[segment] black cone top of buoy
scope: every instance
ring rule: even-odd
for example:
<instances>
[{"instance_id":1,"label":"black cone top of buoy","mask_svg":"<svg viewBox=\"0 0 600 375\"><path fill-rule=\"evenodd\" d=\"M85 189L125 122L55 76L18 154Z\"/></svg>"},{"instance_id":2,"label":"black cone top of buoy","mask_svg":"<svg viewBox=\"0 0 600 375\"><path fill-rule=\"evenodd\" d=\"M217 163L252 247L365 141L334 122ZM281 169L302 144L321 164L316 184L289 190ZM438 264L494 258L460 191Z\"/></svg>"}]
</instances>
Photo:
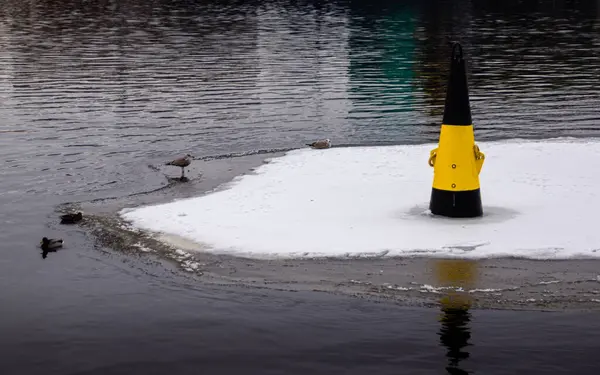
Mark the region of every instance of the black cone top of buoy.
<instances>
[{"instance_id":1,"label":"black cone top of buoy","mask_svg":"<svg viewBox=\"0 0 600 375\"><path fill-rule=\"evenodd\" d=\"M455 41L452 48L450 70L447 92L446 94L443 124L452 125L472 125L472 121L470 108L468 88L466 73L466 67L461 44Z\"/></svg>"}]
</instances>

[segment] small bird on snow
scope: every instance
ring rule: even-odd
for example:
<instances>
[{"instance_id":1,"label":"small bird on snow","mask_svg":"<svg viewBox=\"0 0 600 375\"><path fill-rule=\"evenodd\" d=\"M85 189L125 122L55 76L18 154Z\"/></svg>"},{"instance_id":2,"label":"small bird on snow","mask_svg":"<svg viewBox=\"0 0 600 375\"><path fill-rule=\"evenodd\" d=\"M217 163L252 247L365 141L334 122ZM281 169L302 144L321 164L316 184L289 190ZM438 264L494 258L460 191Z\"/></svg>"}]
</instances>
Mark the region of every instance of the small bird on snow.
<instances>
[{"instance_id":1,"label":"small bird on snow","mask_svg":"<svg viewBox=\"0 0 600 375\"><path fill-rule=\"evenodd\" d=\"M181 180L185 179L184 174L184 168L190 165L193 158L190 154L188 154L183 157L179 158L178 158L169 162L165 163L165 165L176 166L181 168L182 169Z\"/></svg>"},{"instance_id":2,"label":"small bird on snow","mask_svg":"<svg viewBox=\"0 0 600 375\"><path fill-rule=\"evenodd\" d=\"M309 146L314 149L326 149L331 147L331 144L330 139L324 139L322 140L318 140L309 144L305 144L308 146Z\"/></svg>"}]
</instances>

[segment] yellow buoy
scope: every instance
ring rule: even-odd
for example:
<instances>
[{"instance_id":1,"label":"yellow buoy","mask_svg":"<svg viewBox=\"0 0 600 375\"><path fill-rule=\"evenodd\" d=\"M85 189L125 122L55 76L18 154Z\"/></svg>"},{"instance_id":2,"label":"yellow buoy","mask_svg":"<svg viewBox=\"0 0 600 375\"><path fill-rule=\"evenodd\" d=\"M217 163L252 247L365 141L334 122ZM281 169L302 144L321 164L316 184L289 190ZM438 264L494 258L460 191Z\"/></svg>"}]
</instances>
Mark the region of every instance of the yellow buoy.
<instances>
[{"instance_id":1,"label":"yellow buoy","mask_svg":"<svg viewBox=\"0 0 600 375\"><path fill-rule=\"evenodd\" d=\"M430 152L429 165L434 168L434 175L429 209L433 214L450 217L475 217L483 215L480 190L479 176L485 157L475 142L470 107L465 64L460 43L455 43L452 50L450 72L446 98L443 122L441 128L438 147Z\"/></svg>"}]
</instances>

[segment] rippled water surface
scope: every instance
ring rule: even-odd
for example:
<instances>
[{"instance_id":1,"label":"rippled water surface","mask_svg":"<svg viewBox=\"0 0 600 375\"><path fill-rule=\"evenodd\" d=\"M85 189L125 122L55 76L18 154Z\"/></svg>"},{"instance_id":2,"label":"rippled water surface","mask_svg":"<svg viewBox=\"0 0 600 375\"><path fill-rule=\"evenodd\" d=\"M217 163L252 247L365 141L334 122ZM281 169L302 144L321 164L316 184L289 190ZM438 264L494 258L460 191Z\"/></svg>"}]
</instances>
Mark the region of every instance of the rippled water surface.
<instances>
[{"instance_id":1,"label":"rippled water surface","mask_svg":"<svg viewBox=\"0 0 600 375\"><path fill-rule=\"evenodd\" d=\"M478 138L598 135L600 92L597 87L600 74L600 24L597 1L583 1L572 5L528 5L514 0L501 7L490 1L320 2L259 2L111 1L93 2L3 1L0 13L0 128L5 190L36 194L44 191L40 181L53 186L59 194L93 193L137 182L148 173L143 164L186 151L202 156L259 149L297 147L316 137L329 137L337 144L397 143L435 141L442 115L450 40L461 40L467 53L473 116Z\"/></svg>"},{"instance_id":2,"label":"rippled water surface","mask_svg":"<svg viewBox=\"0 0 600 375\"><path fill-rule=\"evenodd\" d=\"M127 316L115 326L126 325L142 306L148 315L155 297L174 288L173 304L199 309L184 302L195 295L157 270L157 276L145 266L101 253L76 228L67 230L77 248L58 260L42 263L34 245L56 215L52 211L57 204L103 197L117 197L151 190L166 185L164 172L152 167L187 152L206 159L300 147L315 138L328 137L337 145L394 144L436 141L443 112L451 40L460 40L466 53L473 119L477 138L600 136L600 1L491 1L379 1L226 1L106 0L100 1L0 0L0 224L0 274L2 306L10 306L0 327L10 327L13 335L25 335L35 321L62 322L57 350L69 340L69 321L75 321L74 338L88 337L117 315ZM156 308L169 316L167 327L177 332L190 318L169 315L164 301ZM243 319L251 319L257 332L266 326L234 309L225 311L243 327ZM247 297L250 307L260 302L279 312L277 299ZM44 351L44 339L22 339L20 347ZM415 356L408 368L427 369L427 360ZM234 298L218 290L207 292L207 300ZM157 290L131 286L137 282L160 284ZM338 353L353 353L363 347L350 344ZM92 353L103 341L86 342ZM208 303L206 315L220 311ZM359 316L345 316L350 327ZM51 338L54 331L36 328ZM196 339L183 335L181 340L188 343ZM275 338L263 332L265 343ZM581 348L584 356L594 345ZM148 320L160 324L158 314ZM360 331L356 340L367 340ZM251 314L265 314L251 307ZM421 337L418 329L410 337ZM325 334L315 327L313 334Z\"/></svg>"}]
</instances>

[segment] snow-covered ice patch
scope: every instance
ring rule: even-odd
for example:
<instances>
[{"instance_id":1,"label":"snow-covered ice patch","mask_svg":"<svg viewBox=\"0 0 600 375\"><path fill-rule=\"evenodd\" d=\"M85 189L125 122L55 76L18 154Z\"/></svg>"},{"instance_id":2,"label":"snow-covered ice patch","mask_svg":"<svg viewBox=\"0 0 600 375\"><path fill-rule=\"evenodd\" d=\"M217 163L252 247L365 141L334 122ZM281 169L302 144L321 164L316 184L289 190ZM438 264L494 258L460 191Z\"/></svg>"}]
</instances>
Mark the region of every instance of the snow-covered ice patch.
<instances>
[{"instance_id":1,"label":"snow-covered ice patch","mask_svg":"<svg viewBox=\"0 0 600 375\"><path fill-rule=\"evenodd\" d=\"M427 211L434 171L426 164L433 144L374 147L335 148L324 150L301 149L292 151L263 165L250 174L237 178L223 189L199 197L121 211L122 216L138 228L180 237L198 244L199 250L253 257L355 256L372 254L459 257L465 258L518 257L545 259L600 257L600 236L595 217L600 208L599 188L600 180L596 172L600 167L600 140L553 139L542 141L516 140L478 143L486 158L480 178L484 217L469 219L453 219L433 216Z\"/></svg>"}]
</instances>

